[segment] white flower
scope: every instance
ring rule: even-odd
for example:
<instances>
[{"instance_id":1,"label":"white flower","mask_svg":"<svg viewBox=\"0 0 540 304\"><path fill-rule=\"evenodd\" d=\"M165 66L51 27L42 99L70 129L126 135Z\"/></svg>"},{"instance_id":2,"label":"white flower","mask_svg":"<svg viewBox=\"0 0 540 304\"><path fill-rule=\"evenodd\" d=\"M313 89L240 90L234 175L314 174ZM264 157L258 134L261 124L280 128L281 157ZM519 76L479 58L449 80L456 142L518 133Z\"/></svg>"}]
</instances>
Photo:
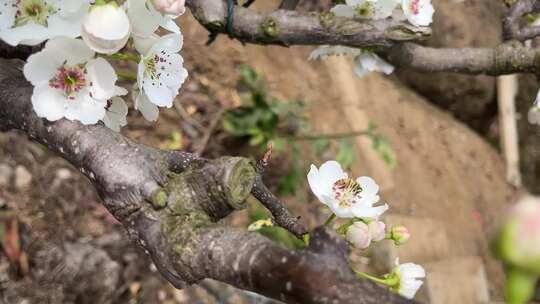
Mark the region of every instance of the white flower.
<instances>
[{"instance_id":1,"label":"white flower","mask_svg":"<svg viewBox=\"0 0 540 304\"><path fill-rule=\"evenodd\" d=\"M176 16L182 15L185 11L185 0L152 0L152 2L156 10L164 14Z\"/></svg>"},{"instance_id":2,"label":"white flower","mask_svg":"<svg viewBox=\"0 0 540 304\"><path fill-rule=\"evenodd\" d=\"M165 15L157 11L151 1L147 0L129 0L126 2L127 8L127 13L131 22L134 38L142 38L151 36L160 26L171 32L179 34L181 29L176 24L174 20L177 16Z\"/></svg>"},{"instance_id":3,"label":"white flower","mask_svg":"<svg viewBox=\"0 0 540 304\"><path fill-rule=\"evenodd\" d=\"M402 8L405 16L410 23L416 26L429 26L432 22L433 15L434 13L434 9L431 3L431 0L402 0Z\"/></svg>"},{"instance_id":4,"label":"white flower","mask_svg":"<svg viewBox=\"0 0 540 304\"><path fill-rule=\"evenodd\" d=\"M24 68L24 75L35 87L31 98L34 109L38 116L53 121L58 120L64 117L71 120L77 120L85 124L94 124L105 116L105 108L108 100L115 96L126 94L126 90L115 85L117 78L115 71L109 63L102 58L94 59L94 52L81 40L64 37L57 37L48 41L43 50L30 56Z\"/></svg>"},{"instance_id":5,"label":"white flower","mask_svg":"<svg viewBox=\"0 0 540 304\"><path fill-rule=\"evenodd\" d=\"M82 28L82 35L83 39L88 45L92 49L97 52L107 54L111 54L115 53L124 47L128 40L130 35L130 22L126 13L123 8L119 7L114 1L106 4L92 6L89 12L85 17Z\"/></svg>"},{"instance_id":6,"label":"white flower","mask_svg":"<svg viewBox=\"0 0 540 304\"><path fill-rule=\"evenodd\" d=\"M138 66L137 84L140 91L139 97L139 107L147 101L153 104L162 107L171 107L174 99L178 93L180 88L188 75L187 71L183 66L183 59L178 53L182 46L182 36L178 34L171 34L160 37L145 55L141 56L141 60Z\"/></svg>"},{"instance_id":7,"label":"white flower","mask_svg":"<svg viewBox=\"0 0 540 304\"><path fill-rule=\"evenodd\" d=\"M313 164L307 176L310 187L313 192L322 203L326 205L335 213L337 217L346 218L358 217L359 218L377 218L389 208L387 204L375 207L373 205L379 201L378 192L379 188L375 181L369 177L365 176L360 177L355 180L349 177L342 169L339 163L335 161L327 161L318 169Z\"/></svg>"},{"instance_id":8,"label":"white flower","mask_svg":"<svg viewBox=\"0 0 540 304\"><path fill-rule=\"evenodd\" d=\"M533 124L537 124L540 125L540 89L537 94L537 96L533 105L533 107L531 107L528 113L528 119L529 123Z\"/></svg>"},{"instance_id":9,"label":"white flower","mask_svg":"<svg viewBox=\"0 0 540 304\"><path fill-rule=\"evenodd\" d=\"M81 29L81 21L88 7L88 0L71 0L67 1L59 0L0 0L0 39L13 46L20 44L29 45L36 45L47 39L59 36L76 37L80 35Z\"/></svg>"},{"instance_id":10,"label":"white flower","mask_svg":"<svg viewBox=\"0 0 540 304\"><path fill-rule=\"evenodd\" d=\"M309 60L320 59L325 59L330 56L335 55L350 55L354 56L354 71L360 78L371 72L381 72L387 75L393 73L394 67L374 53L369 51L360 49L343 46L320 46L310 53Z\"/></svg>"},{"instance_id":11,"label":"white flower","mask_svg":"<svg viewBox=\"0 0 540 304\"><path fill-rule=\"evenodd\" d=\"M398 3L399 0L346 0L346 4L339 4L333 7L331 10L336 16L351 18L356 17L366 19L383 19L391 16Z\"/></svg>"},{"instance_id":12,"label":"white flower","mask_svg":"<svg viewBox=\"0 0 540 304\"><path fill-rule=\"evenodd\" d=\"M424 282L420 278L425 278L426 274L424 268L421 266L413 263L409 263L399 264L399 259L396 259L396 266L392 272L387 279L389 282L394 283L389 286L392 290L409 299L412 299Z\"/></svg>"},{"instance_id":13,"label":"white flower","mask_svg":"<svg viewBox=\"0 0 540 304\"><path fill-rule=\"evenodd\" d=\"M357 248L362 249L368 248L371 242L371 238L368 225L361 221L357 221L352 224L347 230L346 234L346 238L353 246Z\"/></svg>"},{"instance_id":14,"label":"white flower","mask_svg":"<svg viewBox=\"0 0 540 304\"><path fill-rule=\"evenodd\" d=\"M106 126L115 131L119 132L121 127L125 126L128 123L126 118L128 111L128 107L122 98L118 97L113 97L112 99L108 100L105 108L106 112L104 117L102 120Z\"/></svg>"},{"instance_id":15,"label":"white flower","mask_svg":"<svg viewBox=\"0 0 540 304\"><path fill-rule=\"evenodd\" d=\"M355 62L354 70L358 77L362 77L371 72L381 72L387 75L391 74L395 68L384 60L374 53L367 51L363 51L362 53L354 58L354 64Z\"/></svg>"}]
</instances>

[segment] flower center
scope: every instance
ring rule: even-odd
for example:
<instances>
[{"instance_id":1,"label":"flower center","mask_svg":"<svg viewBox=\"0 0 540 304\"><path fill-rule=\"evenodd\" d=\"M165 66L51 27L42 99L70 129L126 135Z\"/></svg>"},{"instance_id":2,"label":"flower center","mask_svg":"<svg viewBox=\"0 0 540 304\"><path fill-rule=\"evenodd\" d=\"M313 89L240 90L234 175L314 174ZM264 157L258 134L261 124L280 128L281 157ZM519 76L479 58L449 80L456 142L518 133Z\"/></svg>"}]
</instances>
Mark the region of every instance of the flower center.
<instances>
[{"instance_id":1,"label":"flower center","mask_svg":"<svg viewBox=\"0 0 540 304\"><path fill-rule=\"evenodd\" d=\"M336 199L339 203L340 207L351 207L355 202L357 198L362 191L361 186L353 179L348 178L344 178L337 181L333 184L332 190Z\"/></svg>"},{"instance_id":2,"label":"flower center","mask_svg":"<svg viewBox=\"0 0 540 304\"><path fill-rule=\"evenodd\" d=\"M374 14L374 9L371 3L370 2L366 2L366 3L359 5L355 7L356 13L359 17L368 18L372 17Z\"/></svg>"},{"instance_id":3,"label":"flower center","mask_svg":"<svg viewBox=\"0 0 540 304\"><path fill-rule=\"evenodd\" d=\"M17 11L15 15L15 20L14 27L22 26L32 21L43 26L47 26L47 20L50 15L56 12L55 8L43 0L17 0L16 7L17 5Z\"/></svg>"},{"instance_id":4,"label":"flower center","mask_svg":"<svg viewBox=\"0 0 540 304\"><path fill-rule=\"evenodd\" d=\"M49 81L49 86L63 91L66 96L71 99L75 99L73 95L77 93L86 86L86 82L85 71L81 66L71 66L65 65L60 68L57 71L54 78Z\"/></svg>"},{"instance_id":5,"label":"flower center","mask_svg":"<svg viewBox=\"0 0 540 304\"><path fill-rule=\"evenodd\" d=\"M413 0L410 4L410 8L414 15L418 15L419 13L419 5L420 7L419 1L421 0Z\"/></svg>"}]
</instances>

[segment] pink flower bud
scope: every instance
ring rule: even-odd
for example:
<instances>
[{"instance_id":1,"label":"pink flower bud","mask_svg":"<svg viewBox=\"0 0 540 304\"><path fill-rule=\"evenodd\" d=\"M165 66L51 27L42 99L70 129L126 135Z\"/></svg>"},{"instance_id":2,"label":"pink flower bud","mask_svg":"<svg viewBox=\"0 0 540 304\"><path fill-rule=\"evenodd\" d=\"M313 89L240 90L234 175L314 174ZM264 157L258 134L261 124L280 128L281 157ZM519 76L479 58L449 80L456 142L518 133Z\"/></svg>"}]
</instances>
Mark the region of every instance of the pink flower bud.
<instances>
[{"instance_id":1,"label":"pink flower bud","mask_svg":"<svg viewBox=\"0 0 540 304\"><path fill-rule=\"evenodd\" d=\"M347 230L346 235L346 239L355 247L360 249L364 249L370 246L371 240L370 234L368 226L364 222L358 221L352 224Z\"/></svg>"},{"instance_id":2,"label":"pink flower bud","mask_svg":"<svg viewBox=\"0 0 540 304\"><path fill-rule=\"evenodd\" d=\"M401 225L396 225L391 228L390 233L390 238L394 241L395 245L401 245L407 242L410 238L410 233L406 227Z\"/></svg>"},{"instance_id":3,"label":"pink flower bud","mask_svg":"<svg viewBox=\"0 0 540 304\"><path fill-rule=\"evenodd\" d=\"M185 11L185 0L152 0L155 9L163 14L177 16L182 15Z\"/></svg>"},{"instance_id":4,"label":"pink flower bud","mask_svg":"<svg viewBox=\"0 0 540 304\"><path fill-rule=\"evenodd\" d=\"M381 221L371 221L368 226L371 239L373 241L377 242L382 240L385 239L386 234L385 227L385 223Z\"/></svg>"}]
</instances>

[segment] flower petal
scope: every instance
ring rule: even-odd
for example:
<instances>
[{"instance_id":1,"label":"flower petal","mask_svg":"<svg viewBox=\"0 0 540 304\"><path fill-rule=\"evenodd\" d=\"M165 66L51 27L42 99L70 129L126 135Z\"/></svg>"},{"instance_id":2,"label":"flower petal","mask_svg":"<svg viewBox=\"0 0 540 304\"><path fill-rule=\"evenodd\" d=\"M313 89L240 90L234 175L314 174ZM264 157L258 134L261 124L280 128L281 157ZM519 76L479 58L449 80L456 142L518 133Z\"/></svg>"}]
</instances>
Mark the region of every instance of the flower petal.
<instances>
[{"instance_id":1,"label":"flower petal","mask_svg":"<svg viewBox=\"0 0 540 304\"><path fill-rule=\"evenodd\" d=\"M93 98L102 100L111 98L114 94L117 88L115 84L117 80L117 76L115 71L113 67L104 59L100 57L92 60L87 63L86 67L88 78L91 84L90 90Z\"/></svg>"},{"instance_id":2,"label":"flower petal","mask_svg":"<svg viewBox=\"0 0 540 304\"><path fill-rule=\"evenodd\" d=\"M44 85L35 87L31 99L34 110L39 117L43 117L50 121L55 121L60 119L64 117L65 110L65 106L67 101L62 92L56 89L51 88L47 85Z\"/></svg>"}]
</instances>

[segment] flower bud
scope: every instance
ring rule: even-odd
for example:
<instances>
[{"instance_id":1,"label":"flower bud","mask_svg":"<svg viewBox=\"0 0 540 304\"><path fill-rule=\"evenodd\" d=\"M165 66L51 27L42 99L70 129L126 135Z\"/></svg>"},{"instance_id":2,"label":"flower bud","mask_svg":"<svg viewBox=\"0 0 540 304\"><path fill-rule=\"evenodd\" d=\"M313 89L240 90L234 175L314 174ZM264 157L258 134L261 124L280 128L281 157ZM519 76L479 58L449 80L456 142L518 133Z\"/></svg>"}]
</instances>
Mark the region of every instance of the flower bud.
<instances>
[{"instance_id":1,"label":"flower bud","mask_svg":"<svg viewBox=\"0 0 540 304\"><path fill-rule=\"evenodd\" d=\"M114 2L104 4L96 4L91 7L84 20L81 34L83 39L90 48L99 53L112 54L118 51L124 47L128 40L130 35L130 23L126 12Z\"/></svg>"},{"instance_id":2,"label":"flower bud","mask_svg":"<svg viewBox=\"0 0 540 304\"><path fill-rule=\"evenodd\" d=\"M368 224L368 225L370 236L372 241L377 242L382 240L385 239L386 234L385 227L385 223L381 221L373 221Z\"/></svg>"},{"instance_id":3,"label":"flower bud","mask_svg":"<svg viewBox=\"0 0 540 304\"><path fill-rule=\"evenodd\" d=\"M163 14L177 16L182 15L185 11L185 0L152 0L155 9Z\"/></svg>"},{"instance_id":4,"label":"flower bud","mask_svg":"<svg viewBox=\"0 0 540 304\"><path fill-rule=\"evenodd\" d=\"M346 239L355 247L361 249L368 248L371 242L371 238L368 225L361 221L356 221L352 225L348 227L346 234Z\"/></svg>"},{"instance_id":5,"label":"flower bud","mask_svg":"<svg viewBox=\"0 0 540 304\"><path fill-rule=\"evenodd\" d=\"M537 197L527 196L519 201L512 209L499 235L496 245L497 255L507 264L524 269L533 274L540 275L540 199Z\"/></svg>"},{"instance_id":6,"label":"flower bud","mask_svg":"<svg viewBox=\"0 0 540 304\"><path fill-rule=\"evenodd\" d=\"M396 225L391 228L390 233L390 239L394 241L395 245L401 245L407 242L410 238L410 233L406 227L402 225Z\"/></svg>"}]
</instances>

